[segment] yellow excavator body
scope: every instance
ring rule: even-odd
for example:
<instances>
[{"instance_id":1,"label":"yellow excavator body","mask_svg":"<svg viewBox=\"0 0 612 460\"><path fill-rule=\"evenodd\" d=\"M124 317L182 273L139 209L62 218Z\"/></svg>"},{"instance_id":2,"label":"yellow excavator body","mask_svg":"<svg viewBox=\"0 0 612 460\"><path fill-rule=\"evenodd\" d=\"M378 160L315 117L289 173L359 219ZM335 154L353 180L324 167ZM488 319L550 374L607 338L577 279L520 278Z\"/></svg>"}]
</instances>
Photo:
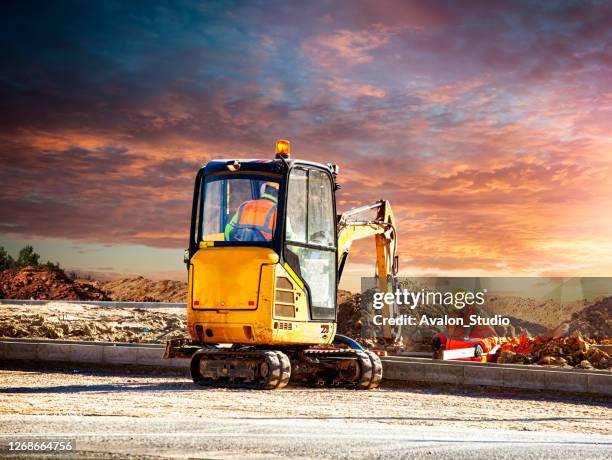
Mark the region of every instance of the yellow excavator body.
<instances>
[{"instance_id":1,"label":"yellow excavator body","mask_svg":"<svg viewBox=\"0 0 612 460\"><path fill-rule=\"evenodd\" d=\"M284 268L279 262L279 256L272 249L248 247L218 247L202 245L190 262L189 271L188 313L187 322L191 338L205 344L226 343L252 345L299 345L330 344L337 330L335 322L310 322L308 304L304 285L288 266Z\"/></svg>"},{"instance_id":2,"label":"yellow excavator body","mask_svg":"<svg viewBox=\"0 0 612 460\"><path fill-rule=\"evenodd\" d=\"M337 288L352 241L369 236L376 237L377 261L376 266L380 289L388 290L397 268L395 222L389 205L385 200L338 216L336 210L337 166L290 159L290 142L282 140L276 142L276 157L272 160L215 160L206 164L196 175L190 232L190 242L185 254L189 285L187 312L187 326L190 339L175 339L167 343L164 358L190 358L192 379L199 385L268 389L283 388L291 379L319 386L342 386L359 389L376 388L382 377L382 365L378 356L350 338L337 334ZM369 210L377 211L374 219L353 219L356 215ZM394 332L383 330L385 336Z\"/></svg>"}]
</instances>

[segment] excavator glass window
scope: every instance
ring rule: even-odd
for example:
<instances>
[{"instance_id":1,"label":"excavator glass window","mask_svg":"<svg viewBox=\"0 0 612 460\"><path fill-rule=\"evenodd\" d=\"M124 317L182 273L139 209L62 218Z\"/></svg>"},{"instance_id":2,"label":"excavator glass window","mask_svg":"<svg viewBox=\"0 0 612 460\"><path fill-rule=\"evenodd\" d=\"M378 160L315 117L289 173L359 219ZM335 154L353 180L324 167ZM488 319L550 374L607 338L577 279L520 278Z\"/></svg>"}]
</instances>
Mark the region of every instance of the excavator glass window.
<instances>
[{"instance_id":1,"label":"excavator glass window","mask_svg":"<svg viewBox=\"0 0 612 460\"><path fill-rule=\"evenodd\" d=\"M290 172L289 179L286 211L285 258L291 267L308 285L311 301L311 319L322 320L335 319L336 277L335 216L332 185L329 175L319 169L296 167Z\"/></svg>"},{"instance_id":2,"label":"excavator glass window","mask_svg":"<svg viewBox=\"0 0 612 460\"><path fill-rule=\"evenodd\" d=\"M279 184L276 179L238 176L214 176L206 178L204 189L204 198L202 228L202 241L247 242L267 242L272 241L276 227Z\"/></svg>"}]
</instances>

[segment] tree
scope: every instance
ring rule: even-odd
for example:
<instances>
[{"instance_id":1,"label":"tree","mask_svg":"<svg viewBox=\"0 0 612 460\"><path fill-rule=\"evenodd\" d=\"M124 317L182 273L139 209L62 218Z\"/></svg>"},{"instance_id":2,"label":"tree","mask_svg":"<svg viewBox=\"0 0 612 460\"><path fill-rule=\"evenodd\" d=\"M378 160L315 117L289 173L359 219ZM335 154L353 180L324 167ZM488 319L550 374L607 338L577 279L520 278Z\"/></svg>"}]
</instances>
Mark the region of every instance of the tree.
<instances>
[{"instance_id":1,"label":"tree","mask_svg":"<svg viewBox=\"0 0 612 460\"><path fill-rule=\"evenodd\" d=\"M0 246L0 270L3 270L14 267L15 263L15 262L11 255L7 253L7 252L4 247Z\"/></svg>"},{"instance_id":2,"label":"tree","mask_svg":"<svg viewBox=\"0 0 612 460\"><path fill-rule=\"evenodd\" d=\"M6 251L4 247L0 246L0 271L11 268L20 269L27 266L40 267L45 267L50 270L60 273L64 273L58 262L53 263L50 260L43 264L40 261L40 255L34 251L33 246L27 245L20 250L17 260L16 260Z\"/></svg>"},{"instance_id":3,"label":"tree","mask_svg":"<svg viewBox=\"0 0 612 460\"><path fill-rule=\"evenodd\" d=\"M34 252L33 246L28 245L20 250L17 261L17 267L22 268L29 265L38 266L39 264L40 255Z\"/></svg>"},{"instance_id":4,"label":"tree","mask_svg":"<svg viewBox=\"0 0 612 460\"><path fill-rule=\"evenodd\" d=\"M47 261L43 266L50 270L50 271L54 271L65 276L66 276L65 272L64 271L60 266L59 262L54 263L50 261Z\"/></svg>"}]
</instances>

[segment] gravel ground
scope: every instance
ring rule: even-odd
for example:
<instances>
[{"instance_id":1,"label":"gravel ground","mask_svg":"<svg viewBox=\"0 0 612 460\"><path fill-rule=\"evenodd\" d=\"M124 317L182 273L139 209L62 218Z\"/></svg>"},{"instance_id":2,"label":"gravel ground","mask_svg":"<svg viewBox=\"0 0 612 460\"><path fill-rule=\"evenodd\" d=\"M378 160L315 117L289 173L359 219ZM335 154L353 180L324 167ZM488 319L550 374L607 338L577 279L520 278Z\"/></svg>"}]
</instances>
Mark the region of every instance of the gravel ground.
<instances>
[{"instance_id":1,"label":"gravel ground","mask_svg":"<svg viewBox=\"0 0 612 460\"><path fill-rule=\"evenodd\" d=\"M88 458L156 459L163 458L244 459L385 459L437 459L467 460L488 459L553 459L572 458L609 460L612 450L612 436L563 433L514 431L495 429L457 428L371 423L330 419L291 418L289 424L286 418L201 418L180 416L157 418L61 416L0 416L0 427L7 427L10 434L0 432L0 446L6 445L9 440L28 439L18 433L38 433L32 439L70 439L76 454L58 455L64 459ZM29 458L25 455L13 455L13 458ZM55 452L48 457L59 458Z\"/></svg>"},{"instance_id":2,"label":"gravel ground","mask_svg":"<svg viewBox=\"0 0 612 460\"><path fill-rule=\"evenodd\" d=\"M387 386L368 392L339 389L311 389L292 387L279 391L230 390L196 388L186 377L149 375L123 375L118 373L21 370L0 370L0 415L55 415L144 417L271 418L285 417L289 420L302 417L322 420L337 419L349 422L403 425L487 428L530 431L560 431L591 434L612 434L612 401L580 397L548 397L540 395L499 393L488 391L457 391L422 388L398 388Z\"/></svg>"}]
</instances>

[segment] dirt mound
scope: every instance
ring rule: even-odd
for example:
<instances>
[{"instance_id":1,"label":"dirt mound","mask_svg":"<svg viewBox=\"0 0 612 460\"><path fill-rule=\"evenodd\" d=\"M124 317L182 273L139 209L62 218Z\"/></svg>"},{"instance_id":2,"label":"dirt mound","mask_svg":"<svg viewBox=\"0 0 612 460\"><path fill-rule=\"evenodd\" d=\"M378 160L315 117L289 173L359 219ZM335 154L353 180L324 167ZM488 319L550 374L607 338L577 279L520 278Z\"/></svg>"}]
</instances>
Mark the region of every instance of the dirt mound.
<instances>
[{"instance_id":1,"label":"dirt mound","mask_svg":"<svg viewBox=\"0 0 612 460\"><path fill-rule=\"evenodd\" d=\"M357 338L361 337L361 310L360 306L361 296L360 294L354 294L348 291L340 290L339 289L337 299L338 297L337 333L354 338Z\"/></svg>"},{"instance_id":2,"label":"dirt mound","mask_svg":"<svg viewBox=\"0 0 612 460\"><path fill-rule=\"evenodd\" d=\"M499 336L510 337L519 337L523 335L530 337L538 336L546 333L549 330L544 326L540 324L531 322L519 318L503 315L510 320L510 325L506 326L502 325L496 325L494 328L496 332Z\"/></svg>"},{"instance_id":3,"label":"dirt mound","mask_svg":"<svg viewBox=\"0 0 612 460\"><path fill-rule=\"evenodd\" d=\"M377 348L377 342L372 339L377 334L370 329L362 329L363 324L370 324L375 313L372 308L373 296L373 291L369 290L362 294L339 290L338 295L338 333L351 337L371 348ZM401 342L405 349L416 351L429 351L431 347L431 338L440 329L433 326L424 326L420 327L403 327ZM446 312L444 308L437 306L427 306L420 309L419 314L425 314L438 317ZM399 310L400 314L415 314L407 307L401 306Z\"/></svg>"},{"instance_id":4,"label":"dirt mound","mask_svg":"<svg viewBox=\"0 0 612 460\"><path fill-rule=\"evenodd\" d=\"M186 312L181 309L145 309L98 307L97 306L60 303L52 305L45 305L30 307L0 305L0 337L15 338L33 338L96 341L161 343L168 339L186 337Z\"/></svg>"},{"instance_id":5,"label":"dirt mound","mask_svg":"<svg viewBox=\"0 0 612 460\"><path fill-rule=\"evenodd\" d=\"M171 302L182 303L187 302L187 293L188 287L186 282L169 280L155 281L140 276L135 278L129 278L112 281L103 284L102 289L107 296L115 301L157 302Z\"/></svg>"},{"instance_id":6,"label":"dirt mound","mask_svg":"<svg viewBox=\"0 0 612 460\"><path fill-rule=\"evenodd\" d=\"M187 282L167 280L159 281L150 280L143 277L129 278L106 282L82 279L72 280L63 271L43 266L37 267L29 266L19 270L9 269L0 272L0 298L4 298L28 300L103 300L153 302L186 302L187 292Z\"/></svg>"},{"instance_id":7,"label":"dirt mound","mask_svg":"<svg viewBox=\"0 0 612 460\"><path fill-rule=\"evenodd\" d=\"M583 335L587 335L594 338L602 338L612 336L612 296L602 299L578 312L573 314L568 324L569 334L574 334L579 333Z\"/></svg>"},{"instance_id":8,"label":"dirt mound","mask_svg":"<svg viewBox=\"0 0 612 460\"><path fill-rule=\"evenodd\" d=\"M547 328L553 328L559 324L559 322L569 320L572 314L581 310L588 304L585 300L581 300L569 302L561 302L553 299L541 300L515 296L495 296L493 295L488 297L484 310L491 315L497 314L518 319L528 323L541 325Z\"/></svg>"},{"instance_id":9,"label":"dirt mound","mask_svg":"<svg viewBox=\"0 0 612 460\"><path fill-rule=\"evenodd\" d=\"M19 270L9 269L0 272L0 288L4 298L31 300L109 300L106 295L100 288L100 284L92 281L78 280L73 280L66 276L63 271L42 266L36 267L28 266Z\"/></svg>"}]
</instances>

